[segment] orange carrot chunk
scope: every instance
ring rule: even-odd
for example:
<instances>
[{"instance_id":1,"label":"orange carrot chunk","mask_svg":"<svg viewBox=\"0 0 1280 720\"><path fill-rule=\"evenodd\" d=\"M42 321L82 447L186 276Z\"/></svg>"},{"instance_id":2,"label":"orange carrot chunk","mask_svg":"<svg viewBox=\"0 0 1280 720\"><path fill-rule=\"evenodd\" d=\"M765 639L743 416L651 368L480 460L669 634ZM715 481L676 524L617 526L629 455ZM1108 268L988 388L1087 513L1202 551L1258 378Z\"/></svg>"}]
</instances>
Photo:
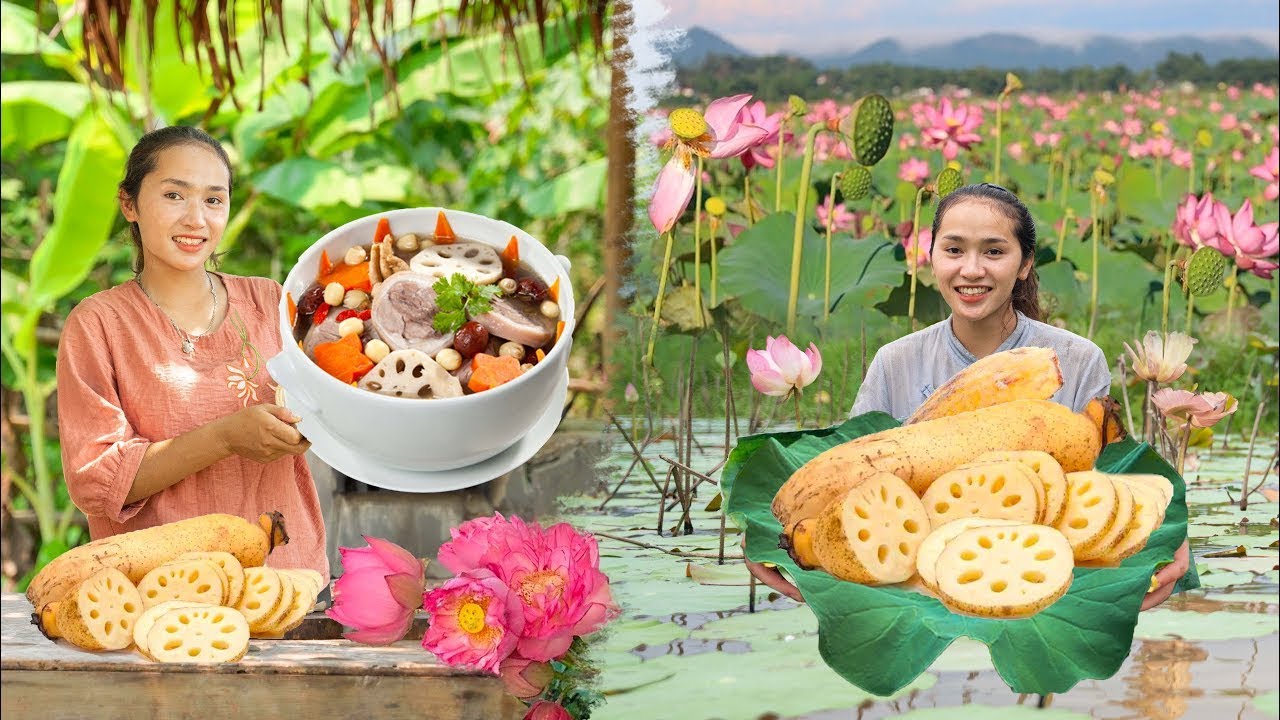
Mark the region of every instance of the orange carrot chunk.
<instances>
[{"instance_id":1,"label":"orange carrot chunk","mask_svg":"<svg viewBox=\"0 0 1280 720\"><path fill-rule=\"evenodd\" d=\"M321 257L319 263L319 271L317 277L318 281L332 271L333 266L327 254L327 250L322 250Z\"/></svg>"},{"instance_id":2,"label":"orange carrot chunk","mask_svg":"<svg viewBox=\"0 0 1280 720\"><path fill-rule=\"evenodd\" d=\"M356 381L374 367L374 363L362 353L362 346L358 335L350 334L332 342L318 344L314 351L315 360L318 366L336 379L349 384Z\"/></svg>"},{"instance_id":3,"label":"orange carrot chunk","mask_svg":"<svg viewBox=\"0 0 1280 720\"><path fill-rule=\"evenodd\" d=\"M560 279L558 275L548 290L549 296L552 301L558 303L560 298Z\"/></svg>"},{"instance_id":4,"label":"orange carrot chunk","mask_svg":"<svg viewBox=\"0 0 1280 720\"><path fill-rule=\"evenodd\" d=\"M565 321L559 321L556 326L555 341L558 342L565 327Z\"/></svg>"},{"instance_id":5,"label":"orange carrot chunk","mask_svg":"<svg viewBox=\"0 0 1280 720\"><path fill-rule=\"evenodd\" d=\"M385 237L391 234L388 218L379 218L374 235L373 243L378 243Z\"/></svg>"},{"instance_id":6,"label":"orange carrot chunk","mask_svg":"<svg viewBox=\"0 0 1280 720\"><path fill-rule=\"evenodd\" d=\"M535 349L535 357L537 362L539 363L545 360L546 354L541 348Z\"/></svg>"},{"instance_id":7,"label":"orange carrot chunk","mask_svg":"<svg viewBox=\"0 0 1280 720\"><path fill-rule=\"evenodd\" d=\"M474 392L480 392L491 389L510 381L521 375L520 362L515 358L508 356L495 357L485 354L478 354L473 357L472 364L473 371L467 386Z\"/></svg>"},{"instance_id":8,"label":"orange carrot chunk","mask_svg":"<svg viewBox=\"0 0 1280 720\"><path fill-rule=\"evenodd\" d=\"M514 272L519 264L519 247L517 239L513 234L506 247L500 254L504 267L507 272Z\"/></svg>"},{"instance_id":9,"label":"orange carrot chunk","mask_svg":"<svg viewBox=\"0 0 1280 720\"><path fill-rule=\"evenodd\" d=\"M287 292L286 294L287 306L290 326L296 325L297 307L295 302L292 297L291 293Z\"/></svg>"},{"instance_id":10,"label":"orange carrot chunk","mask_svg":"<svg viewBox=\"0 0 1280 720\"><path fill-rule=\"evenodd\" d=\"M435 244L449 244L456 241L456 236L446 217L445 213L442 210L438 215L434 234Z\"/></svg>"},{"instance_id":11,"label":"orange carrot chunk","mask_svg":"<svg viewBox=\"0 0 1280 720\"><path fill-rule=\"evenodd\" d=\"M320 286L326 286L332 282L337 282L346 290L359 289L368 292L372 287L368 262L362 262L355 265L348 265L344 262L332 267L332 268L318 279Z\"/></svg>"}]
</instances>

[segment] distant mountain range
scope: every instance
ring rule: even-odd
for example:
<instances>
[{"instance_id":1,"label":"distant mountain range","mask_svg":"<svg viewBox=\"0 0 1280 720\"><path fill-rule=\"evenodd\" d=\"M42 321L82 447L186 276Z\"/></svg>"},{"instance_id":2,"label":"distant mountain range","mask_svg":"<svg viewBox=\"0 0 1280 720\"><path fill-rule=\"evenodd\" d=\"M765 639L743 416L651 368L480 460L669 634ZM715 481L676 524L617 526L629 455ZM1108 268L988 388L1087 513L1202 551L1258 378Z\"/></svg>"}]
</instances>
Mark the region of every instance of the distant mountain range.
<instances>
[{"instance_id":1,"label":"distant mountain range","mask_svg":"<svg viewBox=\"0 0 1280 720\"><path fill-rule=\"evenodd\" d=\"M1275 58L1279 52L1276 47L1246 36L1227 38L1216 37L1174 36L1144 40L1133 40L1115 36L1095 36L1078 45L1056 44L1017 34L990 33L944 43L909 49L897 40L884 38L852 52L818 54L797 49L778 53L806 58L821 68L838 68L875 63L883 63L952 69L984 66L1005 69L1071 68L1075 67L1124 65L1135 72L1152 68L1171 52L1198 53L1211 65L1226 59ZM745 56L757 55L737 47L723 38L701 27L692 27L682 40L673 42L666 47L677 67L697 66L710 54Z\"/></svg>"}]
</instances>

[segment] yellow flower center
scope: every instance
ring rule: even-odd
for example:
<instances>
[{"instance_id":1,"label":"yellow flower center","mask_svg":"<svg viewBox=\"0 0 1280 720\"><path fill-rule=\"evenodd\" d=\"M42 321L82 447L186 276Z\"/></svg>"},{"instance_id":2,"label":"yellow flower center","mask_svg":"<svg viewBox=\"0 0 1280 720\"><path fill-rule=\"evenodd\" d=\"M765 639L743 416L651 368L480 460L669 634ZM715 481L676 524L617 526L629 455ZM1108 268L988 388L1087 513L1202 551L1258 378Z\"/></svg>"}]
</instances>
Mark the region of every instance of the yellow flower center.
<instances>
[{"instance_id":1,"label":"yellow flower center","mask_svg":"<svg viewBox=\"0 0 1280 720\"><path fill-rule=\"evenodd\" d=\"M707 199L704 206L707 212L714 216L722 216L728 210L724 200L717 196L714 196Z\"/></svg>"},{"instance_id":2,"label":"yellow flower center","mask_svg":"<svg viewBox=\"0 0 1280 720\"><path fill-rule=\"evenodd\" d=\"M670 127L676 136L685 140L692 140L700 137L708 132L708 125L701 113L689 108L679 108L671 112L668 119Z\"/></svg>"},{"instance_id":3,"label":"yellow flower center","mask_svg":"<svg viewBox=\"0 0 1280 720\"><path fill-rule=\"evenodd\" d=\"M457 614L458 625L466 632L473 635L485 630L485 617L486 613L484 607L475 602L467 602L460 607Z\"/></svg>"},{"instance_id":4,"label":"yellow flower center","mask_svg":"<svg viewBox=\"0 0 1280 720\"><path fill-rule=\"evenodd\" d=\"M555 571L545 570L527 575L520 583L518 591L526 605L532 605L535 596L539 594L550 594L552 600L558 599L564 591L565 579Z\"/></svg>"}]
</instances>

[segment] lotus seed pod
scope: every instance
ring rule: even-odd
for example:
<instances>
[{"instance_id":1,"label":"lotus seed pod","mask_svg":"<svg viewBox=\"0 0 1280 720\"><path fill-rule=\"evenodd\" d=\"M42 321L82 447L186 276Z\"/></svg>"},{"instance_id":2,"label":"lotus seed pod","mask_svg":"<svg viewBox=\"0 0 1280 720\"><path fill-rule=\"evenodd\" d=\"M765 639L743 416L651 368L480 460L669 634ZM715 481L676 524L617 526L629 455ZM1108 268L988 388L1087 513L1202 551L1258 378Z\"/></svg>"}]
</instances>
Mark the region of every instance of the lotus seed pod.
<instances>
[{"instance_id":1,"label":"lotus seed pod","mask_svg":"<svg viewBox=\"0 0 1280 720\"><path fill-rule=\"evenodd\" d=\"M893 132L894 116L892 107L887 99L878 94L870 94L859 99L853 108L850 118L850 136L856 161L865 166L873 166L883 158L891 143Z\"/></svg>"},{"instance_id":2,"label":"lotus seed pod","mask_svg":"<svg viewBox=\"0 0 1280 720\"><path fill-rule=\"evenodd\" d=\"M945 197L959 188L963 184L963 179L959 171L951 167L945 167L938 175L935 181L935 188L939 197Z\"/></svg>"},{"instance_id":3,"label":"lotus seed pod","mask_svg":"<svg viewBox=\"0 0 1280 720\"><path fill-rule=\"evenodd\" d=\"M702 114L690 108L679 108L672 111L668 118L669 125L676 136L682 139L689 140L697 139L708 132L708 126Z\"/></svg>"},{"instance_id":4,"label":"lotus seed pod","mask_svg":"<svg viewBox=\"0 0 1280 720\"><path fill-rule=\"evenodd\" d=\"M1011 72L1006 72L1006 84L1004 90L1004 95L1021 89L1024 87L1022 82L1018 76Z\"/></svg>"},{"instance_id":5,"label":"lotus seed pod","mask_svg":"<svg viewBox=\"0 0 1280 720\"><path fill-rule=\"evenodd\" d=\"M1212 146L1213 138L1211 133L1209 130L1202 128L1197 131L1196 140L1197 145L1203 148L1208 148Z\"/></svg>"},{"instance_id":6,"label":"lotus seed pod","mask_svg":"<svg viewBox=\"0 0 1280 720\"><path fill-rule=\"evenodd\" d=\"M711 215L717 217L723 216L727 210L727 206L724 200L717 196L712 196L707 199L704 204L704 209Z\"/></svg>"},{"instance_id":7,"label":"lotus seed pod","mask_svg":"<svg viewBox=\"0 0 1280 720\"><path fill-rule=\"evenodd\" d=\"M789 108L792 115L800 116L808 113L808 108L807 103L803 99L796 95L791 95L788 99Z\"/></svg>"},{"instance_id":8,"label":"lotus seed pod","mask_svg":"<svg viewBox=\"0 0 1280 720\"><path fill-rule=\"evenodd\" d=\"M1224 275L1229 263L1228 259L1216 249L1206 246L1200 248L1193 253L1187 263L1185 275L1185 285L1191 294L1197 296L1207 296L1222 287Z\"/></svg>"},{"instance_id":9,"label":"lotus seed pod","mask_svg":"<svg viewBox=\"0 0 1280 720\"><path fill-rule=\"evenodd\" d=\"M1093 174L1093 181L1097 186L1106 187L1112 185L1115 181L1115 177L1109 172L1101 168L1097 168Z\"/></svg>"},{"instance_id":10,"label":"lotus seed pod","mask_svg":"<svg viewBox=\"0 0 1280 720\"><path fill-rule=\"evenodd\" d=\"M872 183L872 177L869 169L864 166L856 164L851 164L841 173L840 190L846 202L860 200L868 196Z\"/></svg>"}]
</instances>

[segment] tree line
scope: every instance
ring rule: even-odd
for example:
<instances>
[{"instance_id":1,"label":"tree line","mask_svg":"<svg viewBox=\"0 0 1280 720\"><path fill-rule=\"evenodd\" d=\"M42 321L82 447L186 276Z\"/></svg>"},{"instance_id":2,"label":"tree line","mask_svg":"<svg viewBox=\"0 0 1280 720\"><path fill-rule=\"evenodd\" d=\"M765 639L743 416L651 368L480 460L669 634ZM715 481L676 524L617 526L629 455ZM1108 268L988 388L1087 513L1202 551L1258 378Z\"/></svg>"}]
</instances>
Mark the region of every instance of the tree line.
<instances>
[{"instance_id":1,"label":"tree line","mask_svg":"<svg viewBox=\"0 0 1280 720\"><path fill-rule=\"evenodd\" d=\"M1017 73L1027 88L1049 93L1115 91L1190 83L1204 87L1222 83L1246 87L1258 82L1271 85L1280 83L1280 57L1264 59L1230 59L1210 64L1198 53L1171 52L1151 70L1135 71L1123 65L1062 69L988 68L945 69L882 63L853 66L843 69L822 69L805 59L780 55L759 57L753 56L710 55L698 66L676 68L677 87L691 89L695 95L718 97L749 92L757 98L773 102L786 100L792 94L811 98L817 88L826 97L849 100L871 92L899 94L920 88L965 87L980 95L996 95L1003 89L1007 70Z\"/></svg>"}]
</instances>

